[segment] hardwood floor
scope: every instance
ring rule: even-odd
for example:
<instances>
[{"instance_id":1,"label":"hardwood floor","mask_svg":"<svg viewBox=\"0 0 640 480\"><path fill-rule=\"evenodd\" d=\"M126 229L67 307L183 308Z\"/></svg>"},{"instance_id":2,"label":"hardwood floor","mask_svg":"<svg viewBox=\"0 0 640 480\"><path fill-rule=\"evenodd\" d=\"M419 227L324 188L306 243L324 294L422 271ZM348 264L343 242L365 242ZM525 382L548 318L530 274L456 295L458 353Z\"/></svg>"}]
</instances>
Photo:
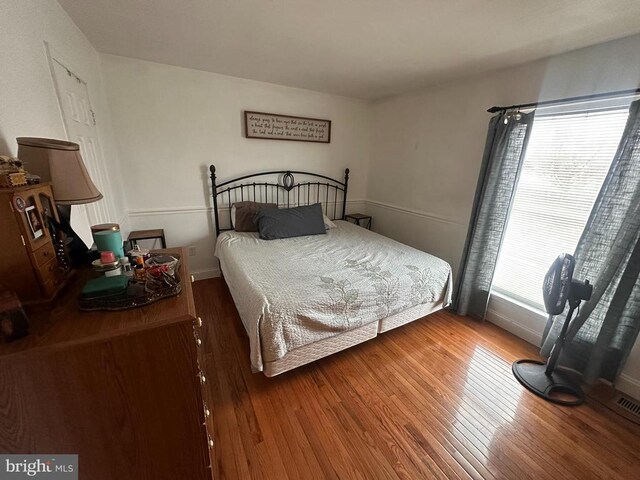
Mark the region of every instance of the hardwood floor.
<instances>
[{"instance_id":1,"label":"hardwood floor","mask_svg":"<svg viewBox=\"0 0 640 480\"><path fill-rule=\"evenodd\" d=\"M444 311L386 333L366 343L273 378L250 372L248 340L228 290L220 278L196 282L194 289L197 312L204 319L203 366L207 374L206 400L213 413L211 420L215 433L216 479L352 479L443 479L490 478L523 479L631 479L640 477L640 427L624 420L594 400L575 408L560 407L544 402L522 388L511 374L511 363L518 358L536 356L535 348L489 323L482 324Z\"/></svg>"}]
</instances>

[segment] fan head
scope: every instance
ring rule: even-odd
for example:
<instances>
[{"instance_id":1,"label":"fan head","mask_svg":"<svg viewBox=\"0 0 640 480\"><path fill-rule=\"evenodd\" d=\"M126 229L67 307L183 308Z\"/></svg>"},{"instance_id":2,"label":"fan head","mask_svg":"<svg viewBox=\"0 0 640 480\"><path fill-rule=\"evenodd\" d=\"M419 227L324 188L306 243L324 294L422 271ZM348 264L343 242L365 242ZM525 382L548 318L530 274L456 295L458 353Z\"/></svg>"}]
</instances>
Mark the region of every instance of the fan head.
<instances>
[{"instance_id":1,"label":"fan head","mask_svg":"<svg viewBox=\"0 0 640 480\"><path fill-rule=\"evenodd\" d=\"M558 256L549 269L544 279L543 286L543 297L546 311L550 315L558 315L563 312L570 293L573 273L575 265L575 261L573 256L565 253Z\"/></svg>"}]
</instances>

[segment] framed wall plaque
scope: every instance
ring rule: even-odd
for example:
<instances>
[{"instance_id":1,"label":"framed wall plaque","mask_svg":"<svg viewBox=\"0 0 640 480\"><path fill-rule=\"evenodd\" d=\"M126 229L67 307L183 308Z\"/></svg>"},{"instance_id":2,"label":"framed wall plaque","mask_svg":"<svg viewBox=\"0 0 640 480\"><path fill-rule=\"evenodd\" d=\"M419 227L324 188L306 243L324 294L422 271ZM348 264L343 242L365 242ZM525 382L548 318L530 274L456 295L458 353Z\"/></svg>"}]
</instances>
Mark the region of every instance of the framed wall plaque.
<instances>
[{"instance_id":1,"label":"framed wall plaque","mask_svg":"<svg viewBox=\"0 0 640 480\"><path fill-rule=\"evenodd\" d=\"M330 143L331 133L331 120L268 113L249 111L244 111L245 134L247 138L265 139L272 140L283 140L322 143Z\"/></svg>"}]
</instances>

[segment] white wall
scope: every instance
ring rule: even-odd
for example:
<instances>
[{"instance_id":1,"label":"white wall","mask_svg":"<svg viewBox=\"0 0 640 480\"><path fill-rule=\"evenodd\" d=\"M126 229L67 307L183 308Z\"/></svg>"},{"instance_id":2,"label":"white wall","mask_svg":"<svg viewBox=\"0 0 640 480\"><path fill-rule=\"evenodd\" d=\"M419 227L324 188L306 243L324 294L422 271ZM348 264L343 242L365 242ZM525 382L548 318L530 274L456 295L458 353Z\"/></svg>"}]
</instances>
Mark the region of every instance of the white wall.
<instances>
[{"instance_id":1,"label":"white wall","mask_svg":"<svg viewBox=\"0 0 640 480\"><path fill-rule=\"evenodd\" d=\"M640 84L640 36L635 36L535 62L383 100L374 105L372 156L369 174L368 211L372 214L375 230L443 258L457 271L464 245L490 115L485 110L494 105L507 105L634 88ZM522 308L491 299L489 318L508 330L534 343L539 339L544 327L544 317ZM640 347L636 345L620 383L620 387L640 398Z\"/></svg>"},{"instance_id":2,"label":"white wall","mask_svg":"<svg viewBox=\"0 0 640 480\"><path fill-rule=\"evenodd\" d=\"M0 154L17 155L16 136L38 136L65 139L66 136L47 57L44 42L48 42L53 49L60 54L73 70L87 82L94 109L105 156L107 171L112 183L112 191L102 191L104 195L113 199L115 208L113 221L121 221L125 204L119 180L119 166L111 128L111 122L104 92L98 53L55 0L3 0L0 9L0 30L2 37L0 44L0 63L2 70L0 77Z\"/></svg>"},{"instance_id":3,"label":"white wall","mask_svg":"<svg viewBox=\"0 0 640 480\"><path fill-rule=\"evenodd\" d=\"M197 255L189 260L195 273L201 277L216 274L218 267L213 254L215 238L208 171L208 164L216 164L219 181L262 170L296 169L322 173L335 178L342 178L345 166L350 168L349 198L353 200L364 199L366 192L370 139L370 106L364 102L347 98L183 68L103 54L101 58L119 152L131 228L164 228L169 245L195 246ZM243 138L242 110L253 110L330 119L332 123L331 144L260 140Z\"/></svg>"}]
</instances>

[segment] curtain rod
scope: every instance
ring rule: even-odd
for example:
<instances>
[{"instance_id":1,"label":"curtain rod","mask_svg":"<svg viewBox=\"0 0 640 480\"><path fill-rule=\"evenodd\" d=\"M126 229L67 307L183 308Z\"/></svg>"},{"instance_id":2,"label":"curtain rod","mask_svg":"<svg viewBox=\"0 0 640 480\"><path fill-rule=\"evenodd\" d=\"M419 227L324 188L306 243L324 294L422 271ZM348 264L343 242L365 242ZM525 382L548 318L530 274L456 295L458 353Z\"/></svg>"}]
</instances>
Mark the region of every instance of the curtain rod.
<instances>
[{"instance_id":1,"label":"curtain rod","mask_svg":"<svg viewBox=\"0 0 640 480\"><path fill-rule=\"evenodd\" d=\"M533 108L541 106L550 105L570 103L578 103L582 101L603 98L610 98L619 97L637 94L640 94L640 88L635 89L631 89L612 92L592 94L560 99L529 103L507 106L494 106L488 109L487 112L494 113L515 109L520 109Z\"/></svg>"}]
</instances>

